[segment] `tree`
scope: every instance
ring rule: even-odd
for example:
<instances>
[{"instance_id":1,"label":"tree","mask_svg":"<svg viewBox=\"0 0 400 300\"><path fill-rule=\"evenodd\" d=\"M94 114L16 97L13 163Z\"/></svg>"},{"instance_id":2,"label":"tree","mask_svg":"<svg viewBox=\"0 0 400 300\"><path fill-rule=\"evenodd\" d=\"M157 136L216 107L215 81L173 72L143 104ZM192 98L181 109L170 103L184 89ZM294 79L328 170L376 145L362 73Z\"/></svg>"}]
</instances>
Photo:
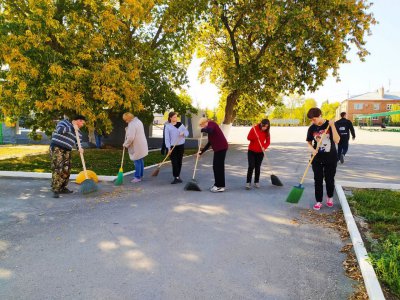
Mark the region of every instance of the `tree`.
<instances>
[{"instance_id":1,"label":"tree","mask_svg":"<svg viewBox=\"0 0 400 300\"><path fill-rule=\"evenodd\" d=\"M200 76L209 76L211 81L221 88L227 91L224 124L231 124L241 108L254 106L259 103L269 106L273 105L278 94L294 92L302 94L307 90L314 91L321 85L331 69L334 76L338 76L337 71L341 63L349 62L346 57L351 45L357 46L359 57L363 60L368 53L365 48L364 33L370 33L370 25L376 23L372 14L367 12L371 4L364 0L328 1L277 1L267 0L244 1L223 0L210 2L210 14L207 20L202 26L199 39L200 43L198 54L204 58Z\"/></svg>"},{"instance_id":2,"label":"tree","mask_svg":"<svg viewBox=\"0 0 400 300\"><path fill-rule=\"evenodd\" d=\"M340 103L338 102L330 103L327 101L322 104L321 109L323 117L329 120L335 118L337 109L340 105Z\"/></svg>"},{"instance_id":3,"label":"tree","mask_svg":"<svg viewBox=\"0 0 400 300\"><path fill-rule=\"evenodd\" d=\"M0 17L0 63L7 67L1 71L0 106L4 114L13 118L26 117L26 124L35 130L42 127L49 135L54 127L53 120L58 119L64 114L71 115L77 113L85 115L88 119L89 126L95 123L109 133L112 128L110 116L114 112L131 111L144 114L146 119L152 119L153 112L172 108L182 111L191 109L191 105L181 102L175 91L182 84L186 82L186 66L190 59L194 31L199 13L204 7L201 0L160 0L156 1L150 0L137 1L133 0L87 0L83 1L49 0L25 1L1 0L2 13Z\"/></svg>"},{"instance_id":4,"label":"tree","mask_svg":"<svg viewBox=\"0 0 400 300\"><path fill-rule=\"evenodd\" d=\"M398 115L391 115L390 117L391 123L400 124L400 114L396 114ZM399 111L400 109L400 104L393 104L392 107L391 111Z\"/></svg>"}]
</instances>

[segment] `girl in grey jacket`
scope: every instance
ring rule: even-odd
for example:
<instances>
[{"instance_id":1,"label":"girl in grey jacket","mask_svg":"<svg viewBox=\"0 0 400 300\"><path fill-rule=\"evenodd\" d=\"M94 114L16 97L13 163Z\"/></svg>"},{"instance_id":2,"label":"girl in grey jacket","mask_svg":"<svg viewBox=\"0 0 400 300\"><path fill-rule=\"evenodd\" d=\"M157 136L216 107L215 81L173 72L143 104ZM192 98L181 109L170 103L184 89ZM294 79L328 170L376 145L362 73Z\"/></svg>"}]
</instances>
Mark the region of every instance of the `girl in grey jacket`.
<instances>
[{"instance_id":1,"label":"girl in grey jacket","mask_svg":"<svg viewBox=\"0 0 400 300\"><path fill-rule=\"evenodd\" d=\"M168 122L165 126L165 143L170 155L171 159L173 176L174 178L171 184L183 183L180 176L184 151L185 137L189 136L189 133L185 126L180 122L178 122L177 112L170 112L168 116Z\"/></svg>"}]
</instances>

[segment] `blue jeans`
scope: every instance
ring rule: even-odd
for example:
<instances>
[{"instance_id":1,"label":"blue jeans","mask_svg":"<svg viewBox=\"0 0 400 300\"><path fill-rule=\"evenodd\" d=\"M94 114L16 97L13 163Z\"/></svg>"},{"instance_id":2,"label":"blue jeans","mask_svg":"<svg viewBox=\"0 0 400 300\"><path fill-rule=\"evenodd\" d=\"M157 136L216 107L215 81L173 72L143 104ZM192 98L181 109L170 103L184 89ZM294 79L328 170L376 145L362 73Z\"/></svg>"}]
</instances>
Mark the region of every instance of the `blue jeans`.
<instances>
[{"instance_id":1,"label":"blue jeans","mask_svg":"<svg viewBox=\"0 0 400 300\"><path fill-rule=\"evenodd\" d=\"M132 161L134 162L135 169L134 176L134 177L138 179L141 179L143 177L144 171L144 160L143 158L141 159Z\"/></svg>"},{"instance_id":2,"label":"blue jeans","mask_svg":"<svg viewBox=\"0 0 400 300\"><path fill-rule=\"evenodd\" d=\"M100 149L101 148L102 140L102 136L100 135L95 134L95 136L96 148Z\"/></svg>"}]
</instances>

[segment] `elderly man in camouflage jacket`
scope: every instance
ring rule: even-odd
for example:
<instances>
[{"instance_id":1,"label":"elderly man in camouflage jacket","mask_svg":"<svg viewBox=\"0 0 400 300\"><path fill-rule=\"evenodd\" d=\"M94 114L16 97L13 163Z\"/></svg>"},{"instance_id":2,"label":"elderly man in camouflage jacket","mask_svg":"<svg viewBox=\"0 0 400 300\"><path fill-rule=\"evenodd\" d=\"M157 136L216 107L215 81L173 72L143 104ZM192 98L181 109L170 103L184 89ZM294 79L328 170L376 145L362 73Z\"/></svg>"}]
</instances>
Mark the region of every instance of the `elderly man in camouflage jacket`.
<instances>
[{"instance_id":1,"label":"elderly man in camouflage jacket","mask_svg":"<svg viewBox=\"0 0 400 300\"><path fill-rule=\"evenodd\" d=\"M71 152L73 147L77 147L77 141L74 127L75 125L79 128L84 126L86 119L84 116L78 115L73 118L71 123L67 118L59 122L58 123L54 132L53 131L50 147L51 164L52 174L52 182L53 198L59 198L59 194L66 194L73 192L67 188L70 175L71 163ZM81 140L82 134L78 131L78 135ZM83 148L79 150L83 152Z\"/></svg>"}]
</instances>

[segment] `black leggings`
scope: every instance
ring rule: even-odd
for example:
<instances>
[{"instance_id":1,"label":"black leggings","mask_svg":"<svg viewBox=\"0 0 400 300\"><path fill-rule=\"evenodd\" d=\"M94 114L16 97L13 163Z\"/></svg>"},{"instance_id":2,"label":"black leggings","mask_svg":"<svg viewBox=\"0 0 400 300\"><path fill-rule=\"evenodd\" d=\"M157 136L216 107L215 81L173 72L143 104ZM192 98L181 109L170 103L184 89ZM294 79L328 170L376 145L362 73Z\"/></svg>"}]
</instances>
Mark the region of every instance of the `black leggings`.
<instances>
[{"instance_id":1,"label":"black leggings","mask_svg":"<svg viewBox=\"0 0 400 300\"><path fill-rule=\"evenodd\" d=\"M259 182L260 174L260 168L263 160L264 154L261 152L256 152L249 150L248 151L248 162L247 183L251 183L252 176L253 172L254 169L255 171L255 177L254 182L257 183Z\"/></svg>"},{"instance_id":2,"label":"black leggings","mask_svg":"<svg viewBox=\"0 0 400 300\"><path fill-rule=\"evenodd\" d=\"M213 162L213 169L215 181L215 186L218 187L225 187L225 176L224 167L226 154L227 150L223 150L215 152L214 151Z\"/></svg>"},{"instance_id":3,"label":"black leggings","mask_svg":"<svg viewBox=\"0 0 400 300\"><path fill-rule=\"evenodd\" d=\"M315 197L317 202L322 202L323 196L323 179L325 178L327 196L330 198L333 197L334 191L334 183L335 183L334 179L336 172L337 162L336 160L332 160L328 162L322 162L313 160L312 164L312 168L314 173L315 193Z\"/></svg>"},{"instance_id":4,"label":"black leggings","mask_svg":"<svg viewBox=\"0 0 400 300\"><path fill-rule=\"evenodd\" d=\"M180 176L184 151L184 144L180 145L176 145L170 156L171 160L172 166L173 175L175 178Z\"/></svg>"}]
</instances>

